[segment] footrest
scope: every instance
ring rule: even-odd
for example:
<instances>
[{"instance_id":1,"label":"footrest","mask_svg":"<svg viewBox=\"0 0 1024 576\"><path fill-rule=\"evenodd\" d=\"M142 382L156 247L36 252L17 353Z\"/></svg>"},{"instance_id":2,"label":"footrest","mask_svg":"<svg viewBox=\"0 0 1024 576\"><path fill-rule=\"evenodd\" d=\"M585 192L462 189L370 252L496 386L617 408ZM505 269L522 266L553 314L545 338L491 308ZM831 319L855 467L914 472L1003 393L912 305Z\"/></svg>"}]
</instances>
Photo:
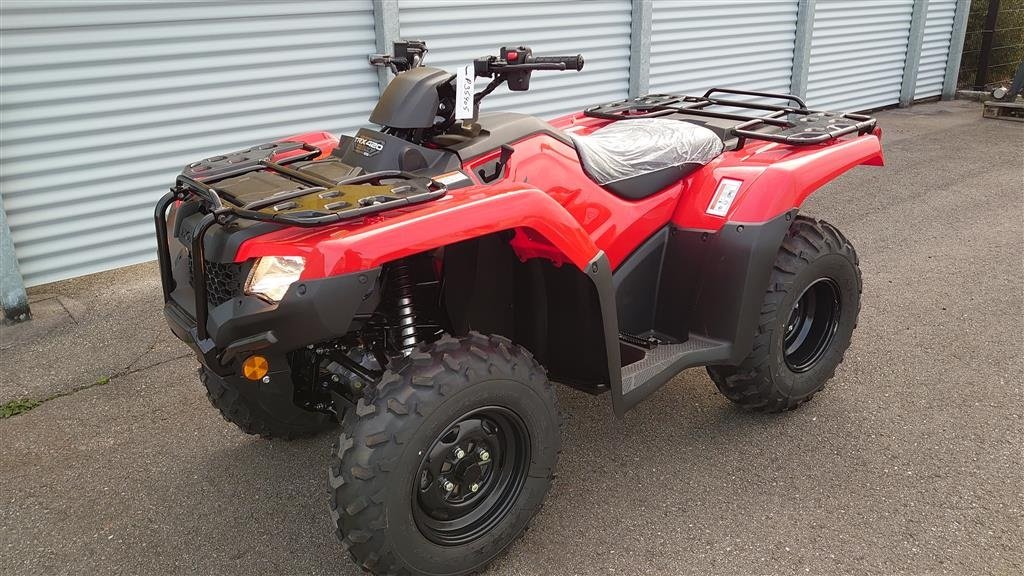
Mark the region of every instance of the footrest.
<instances>
[{"instance_id":1,"label":"footrest","mask_svg":"<svg viewBox=\"0 0 1024 576\"><path fill-rule=\"evenodd\" d=\"M713 348L720 345L720 343L696 337L692 337L685 342L678 344L662 344L648 351L643 359L623 367L622 372L622 395L627 394L661 372L671 369L676 362L695 352Z\"/></svg>"},{"instance_id":2,"label":"footrest","mask_svg":"<svg viewBox=\"0 0 1024 576\"><path fill-rule=\"evenodd\" d=\"M638 347L650 350L658 346L660 342L656 339L652 337L643 337L621 332L619 334L619 339L623 342Z\"/></svg>"}]
</instances>

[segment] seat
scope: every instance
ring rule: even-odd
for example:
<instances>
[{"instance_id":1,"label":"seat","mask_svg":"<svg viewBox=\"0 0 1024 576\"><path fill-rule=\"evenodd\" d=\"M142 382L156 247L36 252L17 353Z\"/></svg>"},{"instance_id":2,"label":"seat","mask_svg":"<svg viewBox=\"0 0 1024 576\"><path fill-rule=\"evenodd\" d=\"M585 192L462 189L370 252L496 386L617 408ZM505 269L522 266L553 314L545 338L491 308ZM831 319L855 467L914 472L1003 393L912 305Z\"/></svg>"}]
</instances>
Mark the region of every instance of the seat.
<instances>
[{"instance_id":1,"label":"seat","mask_svg":"<svg viewBox=\"0 0 1024 576\"><path fill-rule=\"evenodd\" d=\"M654 118L618 120L585 136L568 133L575 144L585 172L592 180L619 196L630 199L642 199L655 193L703 166L721 154L724 147L722 140L710 129L682 121Z\"/></svg>"}]
</instances>

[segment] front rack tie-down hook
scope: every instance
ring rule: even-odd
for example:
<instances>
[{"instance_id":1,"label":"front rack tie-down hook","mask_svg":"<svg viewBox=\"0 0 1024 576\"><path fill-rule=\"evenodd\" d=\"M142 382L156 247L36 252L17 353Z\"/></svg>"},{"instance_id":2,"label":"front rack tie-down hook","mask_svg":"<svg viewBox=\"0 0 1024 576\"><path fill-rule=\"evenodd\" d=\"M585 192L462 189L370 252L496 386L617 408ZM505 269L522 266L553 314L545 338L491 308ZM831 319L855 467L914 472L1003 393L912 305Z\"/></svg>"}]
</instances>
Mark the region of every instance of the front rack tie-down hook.
<instances>
[{"instance_id":1,"label":"front rack tie-down hook","mask_svg":"<svg viewBox=\"0 0 1024 576\"><path fill-rule=\"evenodd\" d=\"M235 219L235 213L230 207L222 207L213 211L213 215L218 224L225 225L229 223Z\"/></svg>"},{"instance_id":2,"label":"front rack tie-down hook","mask_svg":"<svg viewBox=\"0 0 1024 576\"><path fill-rule=\"evenodd\" d=\"M500 156L494 166L494 171L490 174L486 174L486 167L480 169L478 173L484 183L489 183L499 178L503 172L514 151L514 148L504 143L501 147Z\"/></svg>"}]
</instances>

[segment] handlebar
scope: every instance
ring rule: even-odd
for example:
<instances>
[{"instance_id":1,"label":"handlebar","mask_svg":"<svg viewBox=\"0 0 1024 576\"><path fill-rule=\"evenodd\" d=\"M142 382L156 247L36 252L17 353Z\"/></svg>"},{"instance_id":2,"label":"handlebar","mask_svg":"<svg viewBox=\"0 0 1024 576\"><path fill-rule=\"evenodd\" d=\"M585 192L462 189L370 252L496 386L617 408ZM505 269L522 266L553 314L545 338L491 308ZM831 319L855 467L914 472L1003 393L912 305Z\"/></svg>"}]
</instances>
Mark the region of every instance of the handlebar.
<instances>
[{"instance_id":1,"label":"handlebar","mask_svg":"<svg viewBox=\"0 0 1024 576\"><path fill-rule=\"evenodd\" d=\"M572 56L544 56L528 57L526 64L561 64L563 70L572 70L579 71L583 69L584 63L583 55L578 55Z\"/></svg>"},{"instance_id":2,"label":"handlebar","mask_svg":"<svg viewBox=\"0 0 1024 576\"><path fill-rule=\"evenodd\" d=\"M546 70L562 71L569 70L582 70L584 63L582 55L568 56L533 56L531 48L524 46L516 47L501 47L499 56L490 56L479 58L474 61L474 73L476 77L495 78L484 91L475 95L477 102L496 88L498 84L505 82L511 91L524 91L529 89L531 75L533 71Z\"/></svg>"},{"instance_id":3,"label":"handlebar","mask_svg":"<svg viewBox=\"0 0 1024 576\"><path fill-rule=\"evenodd\" d=\"M517 71L538 71L542 70L561 71L566 71L565 63L537 63L509 64L503 61L499 60L492 62L486 62L486 75L512 72Z\"/></svg>"},{"instance_id":4,"label":"handlebar","mask_svg":"<svg viewBox=\"0 0 1024 576\"><path fill-rule=\"evenodd\" d=\"M468 120L471 106L472 120L476 120L481 100L505 83L510 91L529 91L532 72L544 70L556 71L583 70L584 62L582 55L560 56L534 56L531 47L521 45L510 47L502 47L498 56L484 56L474 60L472 66L473 78L465 78L465 68L460 68L459 74L450 74L445 82L452 90L438 91L438 95L446 100L439 103L433 123L430 127L443 133L453 125L457 119ZM383 54L369 54L369 64L389 68L397 76L422 65L427 52L426 43L420 40L394 42L393 55ZM477 78L492 79L482 91L473 93L473 82ZM413 81L429 82L431 76Z\"/></svg>"},{"instance_id":5,"label":"handlebar","mask_svg":"<svg viewBox=\"0 0 1024 576\"><path fill-rule=\"evenodd\" d=\"M477 77L491 77L495 75L526 76L533 71L547 70L560 71L573 70L577 71L582 70L584 63L582 55L568 56L533 56L531 48L524 46L517 47L505 47L501 48L499 57L492 56L480 58L475 61L475 73ZM518 82L511 80L510 87L515 86Z\"/></svg>"}]
</instances>

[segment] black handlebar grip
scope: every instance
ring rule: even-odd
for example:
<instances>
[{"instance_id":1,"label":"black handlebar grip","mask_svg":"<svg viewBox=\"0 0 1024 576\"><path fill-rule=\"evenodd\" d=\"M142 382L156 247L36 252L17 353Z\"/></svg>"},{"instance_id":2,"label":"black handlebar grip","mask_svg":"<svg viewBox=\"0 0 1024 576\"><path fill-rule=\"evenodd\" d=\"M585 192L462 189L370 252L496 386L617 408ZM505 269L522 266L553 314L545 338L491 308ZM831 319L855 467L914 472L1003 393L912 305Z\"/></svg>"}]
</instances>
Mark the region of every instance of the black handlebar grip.
<instances>
[{"instance_id":1,"label":"black handlebar grip","mask_svg":"<svg viewBox=\"0 0 1024 576\"><path fill-rule=\"evenodd\" d=\"M536 56L529 58L528 63L547 64L564 64L566 70L582 70L585 62L581 54L574 56Z\"/></svg>"}]
</instances>

